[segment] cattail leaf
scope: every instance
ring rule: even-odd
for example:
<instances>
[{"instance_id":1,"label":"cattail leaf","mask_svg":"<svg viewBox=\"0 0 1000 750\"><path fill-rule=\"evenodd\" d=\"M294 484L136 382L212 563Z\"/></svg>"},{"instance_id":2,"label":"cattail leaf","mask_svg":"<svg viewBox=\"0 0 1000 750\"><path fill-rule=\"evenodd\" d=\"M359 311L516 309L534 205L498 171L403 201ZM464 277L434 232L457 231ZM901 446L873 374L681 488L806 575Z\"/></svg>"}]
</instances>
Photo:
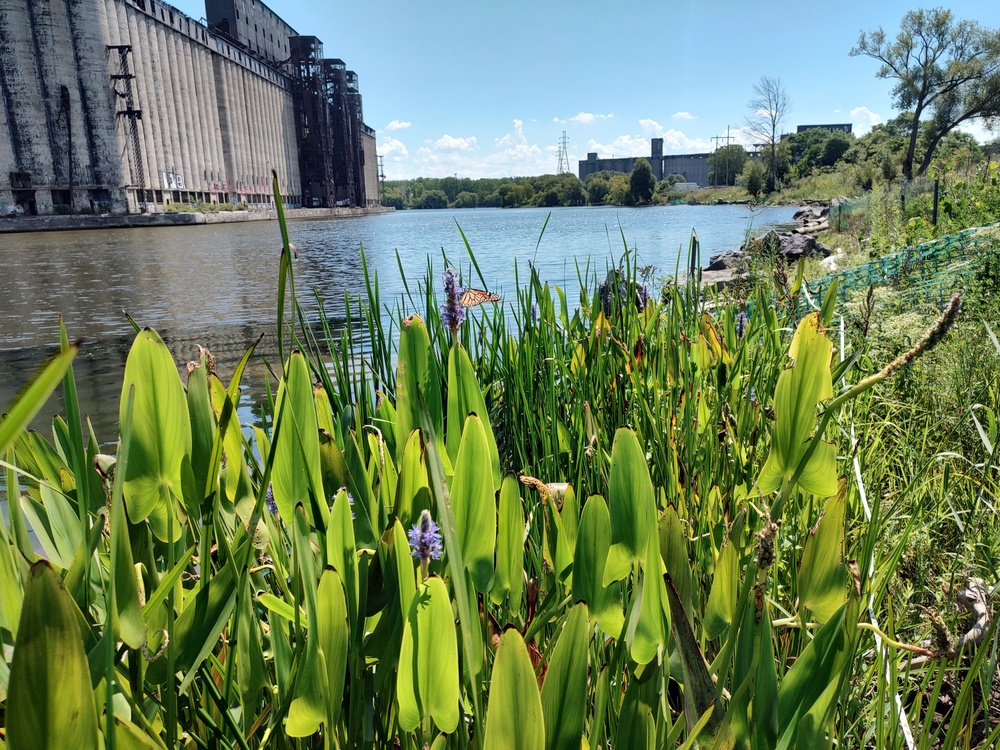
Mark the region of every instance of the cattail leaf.
<instances>
[{"instance_id":1,"label":"cattail leaf","mask_svg":"<svg viewBox=\"0 0 1000 750\"><path fill-rule=\"evenodd\" d=\"M621 427L615 434L612 450L608 496L611 526L611 546L603 580L604 585L621 580L628 574L634 561L641 559L646 551L650 530L656 528L655 507L652 485L645 456L634 431Z\"/></svg>"},{"instance_id":2,"label":"cattail leaf","mask_svg":"<svg viewBox=\"0 0 1000 750\"><path fill-rule=\"evenodd\" d=\"M174 661L177 671L186 673L181 689L185 688L194 678L198 665L214 650L222 631L227 625L234 606L237 592L233 563L228 563L217 572L203 580L202 586L194 596L185 600L184 607L174 624L173 636L167 648L174 652ZM167 659L166 655L148 665L147 674L150 681L157 684L165 684L170 676L167 672Z\"/></svg>"},{"instance_id":3,"label":"cattail leaf","mask_svg":"<svg viewBox=\"0 0 1000 750\"><path fill-rule=\"evenodd\" d=\"M497 529L497 515L490 463L488 443L481 419L474 414L467 418L457 457L451 495L457 536L462 549L462 558L471 575L476 589L482 593L487 593L492 585Z\"/></svg>"},{"instance_id":4,"label":"cattail leaf","mask_svg":"<svg viewBox=\"0 0 1000 750\"><path fill-rule=\"evenodd\" d=\"M184 515L182 511L184 471L190 472L192 442L190 420L185 393L175 364L169 350L158 334L151 329L142 329L135 338L126 361L120 408L119 421L123 421L129 390L135 388L132 415L130 458L125 474L124 495L129 516L133 523L139 523L148 518L153 532L161 541L175 541L180 538ZM173 512L173 536L168 540L169 514Z\"/></svg>"},{"instance_id":5,"label":"cattail leaf","mask_svg":"<svg viewBox=\"0 0 1000 750\"><path fill-rule=\"evenodd\" d=\"M804 548L798 576L798 590L801 606L809 609L814 619L820 622L826 622L847 601L848 589L847 571L843 561L845 542L844 522L847 484L842 480L839 493L826 502L822 517L814 530L809 533Z\"/></svg>"},{"instance_id":6,"label":"cattail leaf","mask_svg":"<svg viewBox=\"0 0 1000 750\"><path fill-rule=\"evenodd\" d=\"M29 383L5 410L5 414L0 421L0 454L4 454L14 441L28 426L51 394L60 383L68 370L79 348L75 345L64 349L46 361Z\"/></svg>"},{"instance_id":7,"label":"cattail leaf","mask_svg":"<svg viewBox=\"0 0 1000 750\"><path fill-rule=\"evenodd\" d=\"M403 632L403 639L400 652L397 694L400 727L407 731L414 731L426 717L430 717L439 730L450 734L457 728L459 717L459 690L457 637L449 595L444 583L439 577L431 577L420 585L412 601Z\"/></svg>"},{"instance_id":8,"label":"cattail leaf","mask_svg":"<svg viewBox=\"0 0 1000 750\"><path fill-rule=\"evenodd\" d=\"M706 607L703 625L707 639L714 639L723 633L732 623L736 611L739 580L738 555L734 544L730 541L725 544L716 562L710 595Z\"/></svg>"},{"instance_id":9,"label":"cattail leaf","mask_svg":"<svg viewBox=\"0 0 1000 750\"><path fill-rule=\"evenodd\" d=\"M601 630L613 638L619 638L624 624L624 617L619 601L617 584L607 587L603 586L604 570L610 545L610 518L606 502L598 494L588 498L581 515L575 548L572 590L573 599L587 602L591 616L597 621Z\"/></svg>"},{"instance_id":10,"label":"cattail leaf","mask_svg":"<svg viewBox=\"0 0 1000 750\"><path fill-rule=\"evenodd\" d=\"M275 410L272 481L273 494L279 513L286 524L291 524L295 506L302 505L308 512L313 526L326 526L327 500L323 490L317 416L312 384L305 358L300 352L293 352L288 360L284 377L278 387ZM313 517L318 510L320 518Z\"/></svg>"},{"instance_id":11,"label":"cattail leaf","mask_svg":"<svg viewBox=\"0 0 1000 750\"><path fill-rule=\"evenodd\" d=\"M541 699L545 725L546 750L579 750L588 708L587 693L589 622L586 604L581 603L574 606L564 620L564 624L549 661L541 691Z\"/></svg>"},{"instance_id":12,"label":"cattail leaf","mask_svg":"<svg viewBox=\"0 0 1000 750\"><path fill-rule=\"evenodd\" d=\"M684 688L683 694L685 719L690 736L697 736L699 730L694 727L706 713L711 711L711 716L704 726L711 736L717 732L721 724L723 712L719 704L718 692L706 665L705 659L676 586L671 579L667 581L665 592L669 606L671 631L681 663Z\"/></svg>"},{"instance_id":13,"label":"cattail leaf","mask_svg":"<svg viewBox=\"0 0 1000 750\"><path fill-rule=\"evenodd\" d=\"M484 750L544 750L546 728L535 673L523 639L517 630L509 629L501 636L491 676L489 702L487 709Z\"/></svg>"},{"instance_id":14,"label":"cattail leaf","mask_svg":"<svg viewBox=\"0 0 1000 750\"><path fill-rule=\"evenodd\" d=\"M508 476L503 479L500 491L498 534L496 556L496 572L491 594L492 601L499 604L509 596L511 609L515 610L520 607L524 588L524 514L518 481L512 476Z\"/></svg>"},{"instance_id":15,"label":"cattail leaf","mask_svg":"<svg viewBox=\"0 0 1000 750\"><path fill-rule=\"evenodd\" d=\"M754 636L756 640L756 670L754 680L752 744L755 749L763 750L775 747L777 742L778 727L778 685L771 630L771 618L769 606L765 604L761 616L754 626ZM807 744L801 747L816 747L815 745Z\"/></svg>"},{"instance_id":16,"label":"cattail leaf","mask_svg":"<svg viewBox=\"0 0 1000 750\"><path fill-rule=\"evenodd\" d=\"M784 481L790 481L806 452L810 440L821 440L822 436L815 436L817 407L822 400L831 398L833 394L831 368L832 344L826 336L818 313L811 313L802 320L793 337L789 350L790 363L779 376L774 395L775 424L771 437L770 453L757 480L758 489L765 494L776 491ZM798 482L804 491L823 496L831 496L837 492L835 450L830 444L819 442Z\"/></svg>"},{"instance_id":17,"label":"cattail leaf","mask_svg":"<svg viewBox=\"0 0 1000 750\"><path fill-rule=\"evenodd\" d=\"M10 671L9 692L6 705L6 737L10 747L20 750L90 750L98 746L98 720L89 666L81 633L82 616L59 577L46 561L39 561L32 566L24 586L24 597Z\"/></svg>"},{"instance_id":18,"label":"cattail leaf","mask_svg":"<svg viewBox=\"0 0 1000 750\"><path fill-rule=\"evenodd\" d=\"M501 484L501 478L498 448L480 386L473 366L467 351L460 344L450 347L448 359L448 381L447 446L449 455L454 463L458 454L463 427L468 416L473 413L479 416L485 433L490 459L494 490L499 491Z\"/></svg>"},{"instance_id":19,"label":"cattail leaf","mask_svg":"<svg viewBox=\"0 0 1000 750\"><path fill-rule=\"evenodd\" d=\"M332 728L337 725L344 696L349 637L346 601L340 576L331 568L327 568L321 576L317 590L316 634L326 671L328 727Z\"/></svg>"},{"instance_id":20,"label":"cattail leaf","mask_svg":"<svg viewBox=\"0 0 1000 750\"><path fill-rule=\"evenodd\" d=\"M776 749L781 750L804 746L799 740L808 737L814 738L827 727L837 704L838 696L851 663L851 621L856 623L857 605L855 600L842 606L817 632L782 679L778 692L778 722L780 733ZM800 723L805 730L803 737L799 735ZM848 608L853 610L848 618Z\"/></svg>"}]
</instances>

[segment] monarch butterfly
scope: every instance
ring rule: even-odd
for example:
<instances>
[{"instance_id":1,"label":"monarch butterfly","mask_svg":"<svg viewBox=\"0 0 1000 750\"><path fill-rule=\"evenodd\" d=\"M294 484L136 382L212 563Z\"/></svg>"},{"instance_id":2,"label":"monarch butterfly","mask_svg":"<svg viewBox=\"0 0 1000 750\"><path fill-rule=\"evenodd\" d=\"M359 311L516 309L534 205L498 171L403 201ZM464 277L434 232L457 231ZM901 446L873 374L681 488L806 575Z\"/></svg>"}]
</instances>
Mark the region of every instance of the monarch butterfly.
<instances>
[{"instance_id":1,"label":"monarch butterfly","mask_svg":"<svg viewBox=\"0 0 1000 750\"><path fill-rule=\"evenodd\" d=\"M467 308L474 307L487 302L496 302L501 300L500 296L493 292L486 291L472 288L468 288L459 299L462 306Z\"/></svg>"}]
</instances>

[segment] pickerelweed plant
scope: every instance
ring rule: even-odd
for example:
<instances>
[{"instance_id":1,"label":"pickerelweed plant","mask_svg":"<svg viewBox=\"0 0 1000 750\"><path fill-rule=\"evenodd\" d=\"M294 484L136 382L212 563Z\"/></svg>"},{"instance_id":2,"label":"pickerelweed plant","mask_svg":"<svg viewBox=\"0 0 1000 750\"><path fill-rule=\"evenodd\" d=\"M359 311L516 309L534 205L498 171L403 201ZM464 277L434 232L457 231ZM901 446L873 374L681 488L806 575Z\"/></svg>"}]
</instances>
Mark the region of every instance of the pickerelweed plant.
<instances>
[{"instance_id":1,"label":"pickerelweed plant","mask_svg":"<svg viewBox=\"0 0 1000 750\"><path fill-rule=\"evenodd\" d=\"M897 633L886 589L899 553L879 547L880 528L897 514L891 498L865 495L863 475L883 436L851 442L851 421L880 383L944 336L958 308L956 299L923 341L883 371L854 379L859 353L836 351L830 337L836 291L799 321L760 292L745 311L709 305L697 286L672 284L642 306L631 252L605 287L584 267L576 305L534 271L505 307L456 308L458 278L446 271L450 294L440 308L433 273L407 293L384 320L377 279L367 275L369 295L338 339L324 319L312 326L297 303L287 234L282 217L278 320L281 377L263 425L243 425L235 407L249 350L226 385L206 354L187 369L186 385L159 335L138 329L125 368L115 455L79 420L68 340L0 422L10 521L0 525L0 748L369 748L784 748L900 746L910 725L923 728L921 747L966 744L979 715L971 694L991 649L978 648L947 723L933 727L927 705L909 699L909 657L922 654L921 688L936 696L947 669L945 649L909 644ZM61 382L69 416L54 420L51 440L26 429L34 412Z\"/></svg>"}]
</instances>

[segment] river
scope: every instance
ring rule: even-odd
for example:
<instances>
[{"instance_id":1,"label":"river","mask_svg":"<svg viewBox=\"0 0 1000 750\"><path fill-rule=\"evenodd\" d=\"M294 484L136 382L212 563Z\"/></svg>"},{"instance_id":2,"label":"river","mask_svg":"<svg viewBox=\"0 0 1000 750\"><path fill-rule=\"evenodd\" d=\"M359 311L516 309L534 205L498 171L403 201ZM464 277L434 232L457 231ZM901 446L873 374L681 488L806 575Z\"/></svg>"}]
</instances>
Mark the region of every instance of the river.
<instances>
[{"instance_id":1,"label":"river","mask_svg":"<svg viewBox=\"0 0 1000 750\"><path fill-rule=\"evenodd\" d=\"M82 412L90 417L100 442L115 440L119 393L126 354L134 334L124 312L163 335L179 364L198 358L197 345L207 346L217 357L217 370L226 381L239 357L262 332L266 337L259 351L273 360L280 231L275 221L185 227L0 235L0 408L7 404L57 344L59 316L63 316L71 339L84 342L74 365ZM748 230L790 221L794 208L776 207L752 211L747 206L669 206L638 208L598 207L554 208L539 244L548 209L497 209L409 211L359 218L292 221L289 225L290 239L300 250L295 269L297 290L306 307L315 311L314 288L334 321L343 320L345 294L355 297L365 290L359 250L363 244L370 269L378 273L383 302L390 302L403 291L400 265L412 287L423 277L429 258L434 264L436 286L443 270L442 251L469 281L470 262L457 225L467 236L489 289L513 296L515 266L523 281L533 258L543 280L571 288L576 282L576 263L589 263L601 275L621 257L625 243L636 250L639 265L654 265L659 275L672 274L693 228L701 241L703 263L713 254L738 248ZM247 372L241 410L244 419L253 418L254 403L264 395L266 368L258 359ZM40 429L64 408L58 394L35 422Z\"/></svg>"}]
</instances>

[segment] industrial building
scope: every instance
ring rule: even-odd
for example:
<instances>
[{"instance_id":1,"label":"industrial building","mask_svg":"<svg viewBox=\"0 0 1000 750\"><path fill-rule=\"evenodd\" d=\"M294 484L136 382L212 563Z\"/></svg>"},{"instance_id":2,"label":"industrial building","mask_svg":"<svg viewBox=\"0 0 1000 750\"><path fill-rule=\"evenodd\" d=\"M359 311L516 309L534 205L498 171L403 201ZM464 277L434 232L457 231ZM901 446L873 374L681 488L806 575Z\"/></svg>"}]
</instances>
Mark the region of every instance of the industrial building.
<instances>
[{"instance_id":1,"label":"industrial building","mask_svg":"<svg viewBox=\"0 0 1000 750\"><path fill-rule=\"evenodd\" d=\"M647 158L657 181L669 175L680 175L684 177L684 182L706 187L709 183L709 153L686 154L682 155L672 154L663 155L663 138L652 138L651 143L651 153L649 157L599 158L596 152L587 153L587 160L579 160L579 179L584 180L588 175L603 171L630 173L634 169L636 158Z\"/></svg>"},{"instance_id":2,"label":"industrial building","mask_svg":"<svg viewBox=\"0 0 1000 750\"><path fill-rule=\"evenodd\" d=\"M87 212L120 214L161 211L176 203L272 205L272 169L287 205L317 207L379 205L379 185L374 131L364 124L358 77L340 59L325 59L321 40L299 34L259 0L207 0L204 24L157 0L0 0L0 113L4 130L0 135L0 215Z\"/></svg>"}]
</instances>

